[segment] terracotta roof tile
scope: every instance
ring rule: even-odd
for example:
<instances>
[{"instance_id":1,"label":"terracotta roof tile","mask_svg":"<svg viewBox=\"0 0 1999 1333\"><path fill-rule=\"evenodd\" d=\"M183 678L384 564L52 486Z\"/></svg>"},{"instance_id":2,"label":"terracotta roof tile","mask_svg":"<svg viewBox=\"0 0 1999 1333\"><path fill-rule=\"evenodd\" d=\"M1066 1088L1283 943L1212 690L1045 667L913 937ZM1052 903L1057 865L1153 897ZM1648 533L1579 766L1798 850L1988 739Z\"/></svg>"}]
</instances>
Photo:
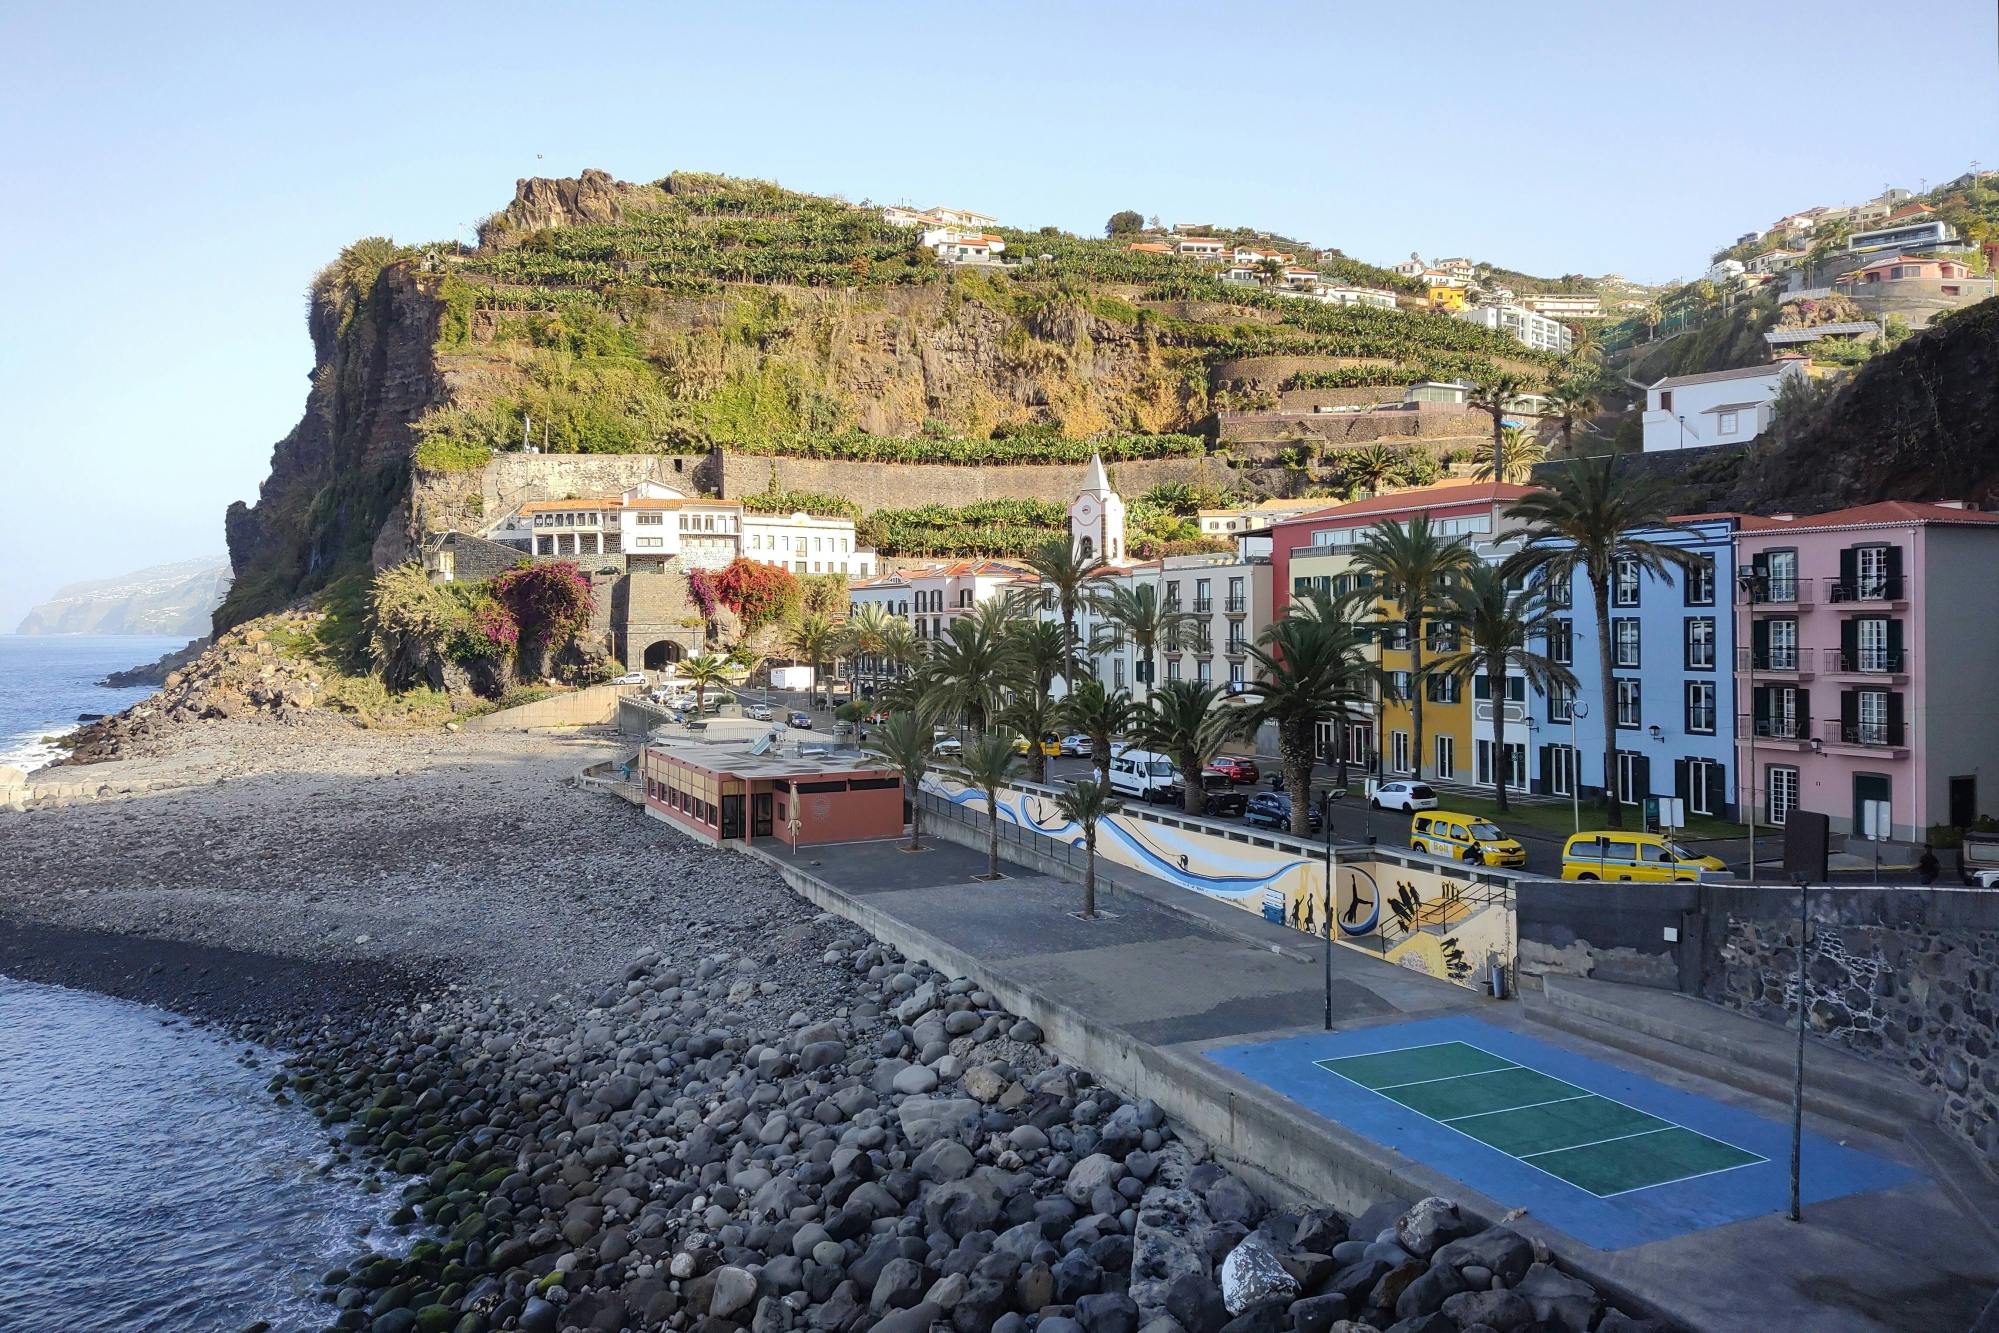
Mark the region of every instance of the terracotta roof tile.
<instances>
[{"instance_id":1,"label":"terracotta roof tile","mask_svg":"<svg viewBox=\"0 0 1999 1333\"><path fill-rule=\"evenodd\" d=\"M1999 525L1999 514L1932 503L1892 500L1786 519L1762 516L1744 516L1739 523L1744 532L1789 532L1858 526L1927 523L1966 525Z\"/></svg>"}]
</instances>

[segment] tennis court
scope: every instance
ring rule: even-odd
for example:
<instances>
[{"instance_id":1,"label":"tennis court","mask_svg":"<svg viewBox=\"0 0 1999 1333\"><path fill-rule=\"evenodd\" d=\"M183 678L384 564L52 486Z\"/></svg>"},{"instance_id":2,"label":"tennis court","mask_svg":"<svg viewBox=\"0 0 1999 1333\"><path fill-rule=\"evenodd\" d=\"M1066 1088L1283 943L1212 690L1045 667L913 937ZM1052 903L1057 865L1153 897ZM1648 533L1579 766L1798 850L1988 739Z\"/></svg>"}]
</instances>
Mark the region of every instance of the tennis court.
<instances>
[{"instance_id":1,"label":"tennis court","mask_svg":"<svg viewBox=\"0 0 1999 1333\"><path fill-rule=\"evenodd\" d=\"M1314 1062L1318 1067L1591 1194L1605 1198L1752 1165L1766 1158L1460 1040Z\"/></svg>"},{"instance_id":2,"label":"tennis court","mask_svg":"<svg viewBox=\"0 0 1999 1333\"><path fill-rule=\"evenodd\" d=\"M1507 1209L1516 1207L1598 1249L1617 1250L1783 1211L1789 1198L1789 1125L1782 1106L1758 1111L1638 1073L1613 1052L1584 1043L1568 1046L1464 1015L1414 1019L1205 1049L1204 1058L1266 1087L1328 1122L1328 1133L1368 1140L1384 1155L1419 1165ZM1803 1145L1802 1193L1806 1204L1893 1187L1913 1176L1906 1166L1807 1130Z\"/></svg>"}]
</instances>

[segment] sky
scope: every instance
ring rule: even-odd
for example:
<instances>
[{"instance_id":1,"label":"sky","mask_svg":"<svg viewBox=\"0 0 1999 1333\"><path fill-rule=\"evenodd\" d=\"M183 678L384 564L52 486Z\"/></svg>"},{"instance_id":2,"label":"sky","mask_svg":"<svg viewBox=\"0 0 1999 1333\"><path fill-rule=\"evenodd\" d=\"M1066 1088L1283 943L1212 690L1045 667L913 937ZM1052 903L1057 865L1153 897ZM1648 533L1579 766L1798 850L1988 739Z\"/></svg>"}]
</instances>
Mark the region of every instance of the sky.
<instances>
[{"instance_id":1,"label":"sky","mask_svg":"<svg viewBox=\"0 0 1999 1333\"><path fill-rule=\"evenodd\" d=\"M158 4L1 5L0 170L11 184L0 219L0 503L13 538L0 577L0 633L59 584L222 551L223 509L254 498L274 446L299 418L311 365L303 296L313 273L356 237L467 238L476 219L507 204L516 178L598 169L650 181L677 169L714 170L852 198L972 207L1014 224L1099 233L1111 212L1262 227L1374 261L1464 255L1539 274L1616 272L1645 282L1695 276L1713 250L1789 211L1942 181L1999 156L1993 0L1918 0L1898 7L1820 0L1807 7L1708 3L1001 3L971 8L857 3L625 4ZM1885 25L1916 40L1875 42Z\"/></svg>"}]
</instances>

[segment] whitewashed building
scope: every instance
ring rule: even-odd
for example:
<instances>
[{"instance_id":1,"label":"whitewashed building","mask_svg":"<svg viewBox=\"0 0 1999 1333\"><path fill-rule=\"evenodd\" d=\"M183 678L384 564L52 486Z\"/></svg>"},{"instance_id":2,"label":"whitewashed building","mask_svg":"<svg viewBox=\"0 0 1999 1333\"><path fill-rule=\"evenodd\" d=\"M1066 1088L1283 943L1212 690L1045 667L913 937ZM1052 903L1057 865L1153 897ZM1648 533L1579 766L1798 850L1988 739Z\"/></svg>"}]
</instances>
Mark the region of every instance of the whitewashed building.
<instances>
[{"instance_id":1,"label":"whitewashed building","mask_svg":"<svg viewBox=\"0 0 1999 1333\"><path fill-rule=\"evenodd\" d=\"M1574 334L1561 322L1517 305L1471 307L1453 312L1456 318L1506 333L1531 349L1566 355L1573 349Z\"/></svg>"},{"instance_id":2,"label":"whitewashed building","mask_svg":"<svg viewBox=\"0 0 1999 1333\"><path fill-rule=\"evenodd\" d=\"M1770 364L1702 374L1663 378L1649 387L1642 420L1644 452L1653 453L1752 441L1770 427L1774 403L1785 380L1805 376L1805 358L1787 357Z\"/></svg>"},{"instance_id":3,"label":"whitewashed building","mask_svg":"<svg viewBox=\"0 0 1999 1333\"><path fill-rule=\"evenodd\" d=\"M535 501L523 504L482 534L539 558L571 559L588 568L608 567L629 572L664 572L671 564L683 569L720 569L741 555L800 574L842 573L852 578L870 577L879 567L874 553L857 545L853 519L842 516L786 515L751 512L738 501L686 495L650 480L612 496Z\"/></svg>"}]
</instances>

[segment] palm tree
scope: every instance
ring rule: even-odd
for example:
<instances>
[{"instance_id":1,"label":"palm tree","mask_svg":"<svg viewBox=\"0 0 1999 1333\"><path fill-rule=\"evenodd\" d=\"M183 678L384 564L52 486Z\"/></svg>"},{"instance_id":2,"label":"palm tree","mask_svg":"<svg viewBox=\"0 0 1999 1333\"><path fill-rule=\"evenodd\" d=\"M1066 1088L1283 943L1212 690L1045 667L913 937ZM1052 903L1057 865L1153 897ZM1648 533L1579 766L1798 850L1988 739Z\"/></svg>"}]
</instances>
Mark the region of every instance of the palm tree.
<instances>
[{"instance_id":1,"label":"palm tree","mask_svg":"<svg viewBox=\"0 0 1999 1333\"><path fill-rule=\"evenodd\" d=\"M1041 748L1041 738L1051 732L1057 724L1058 704L1049 694L1028 688L1017 688L998 714L1000 720L1026 741L1029 774L1036 783L1046 782L1046 757Z\"/></svg>"},{"instance_id":2,"label":"palm tree","mask_svg":"<svg viewBox=\"0 0 1999 1333\"><path fill-rule=\"evenodd\" d=\"M1675 508L1673 493L1655 480L1619 471L1612 456L1576 459L1570 467L1509 507L1508 515L1527 524L1528 545L1510 562L1519 572L1539 572L1545 580L1567 579L1580 567L1592 586L1598 645L1604 739L1604 800L1609 827L1622 828L1622 816L1615 790L1616 755L1615 698L1610 617L1611 588L1620 565L1631 565L1637 572L1665 576L1669 565L1691 570L1702 563L1699 557L1681 548L1633 536L1637 530L1678 530L1669 520Z\"/></svg>"},{"instance_id":3,"label":"palm tree","mask_svg":"<svg viewBox=\"0 0 1999 1333\"><path fill-rule=\"evenodd\" d=\"M1547 693L1553 684L1573 688L1577 681L1572 671L1535 647L1546 643L1555 620L1541 583L1510 590L1508 573L1492 565L1477 563L1460 572L1445 588L1437 622L1454 628L1465 647L1436 661L1432 671L1468 683L1482 670L1491 686L1492 740L1499 810L1508 810L1506 749L1504 743L1504 683L1510 671L1523 676L1534 692Z\"/></svg>"},{"instance_id":4,"label":"palm tree","mask_svg":"<svg viewBox=\"0 0 1999 1333\"><path fill-rule=\"evenodd\" d=\"M1204 618L1162 601L1156 584L1142 583L1135 587L1118 584L1105 589L1096 601L1097 614L1111 632L1101 629L1089 647L1093 654L1114 650L1117 631L1129 636L1141 662L1145 663L1149 690L1159 685L1155 653L1162 647L1177 646L1183 633L1193 630Z\"/></svg>"},{"instance_id":5,"label":"palm tree","mask_svg":"<svg viewBox=\"0 0 1999 1333\"><path fill-rule=\"evenodd\" d=\"M1012 776L1016 758L1013 732L997 729L980 738L965 750L953 769L962 780L979 790L986 797L988 818L988 879L999 879L999 808L997 792Z\"/></svg>"},{"instance_id":6,"label":"palm tree","mask_svg":"<svg viewBox=\"0 0 1999 1333\"><path fill-rule=\"evenodd\" d=\"M882 633L880 656L899 676L907 676L923 661L926 651L923 641L917 639L908 621L896 617Z\"/></svg>"},{"instance_id":7,"label":"palm tree","mask_svg":"<svg viewBox=\"0 0 1999 1333\"><path fill-rule=\"evenodd\" d=\"M1339 469L1341 480L1350 487L1374 493L1400 474L1404 461L1395 449L1384 443L1376 441L1343 453Z\"/></svg>"},{"instance_id":8,"label":"palm tree","mask_svg":"<svg viewBox=\"0 0 1999 1333\"><path fill-rule=\"evenodd\" d=\"M868 751L899 771L910 811L910 851L920 851L920 794L923 780L930 768L933 740L929 723L913 710L892 713L884 723L869 733L864 745Z\"/></svg>"},{"instance_id":9,"label":"palm tree","mask_svg":"<svg viewBox=\"0 0 1999 1333\"><path fill-rule=\"evenodd\" d=\"M1266 722L1275 723L1286 789L1291 795L1291 831L1299 837L1309 837L1311 774L1314 762L1314 734L1319 722L1341 720L1351 708L1365 709L1381 673L1366 657L1367 637L1348 622L1309 615L1286 615L1270 624L1247 651L1259 667L1254 700L1242 713L1246 728ZM1335 743L1340 785L1345 783L1345 748Z\"/></svg>"},{"instance_id":10,"label":"palm tree","mask_svg":"<svg viewBox=\"0 0 1999 1333\"><path fill-rule=\"evenodd\" d=\"M701 713L705 700L706 690L711 686L720 687L728 682L729 663L725 657L704 653L684 659L679 665L679 675L694 686L696 700L696 713Z\"/></svg>"},{"instance_id":11,"label":"palm tree","mask_svg":"<svg viewBox=\"0 0 1999 1333\"><path fill-rule=\"evenodd\" d=\"M1100 820L1119 811L1122 805L1112 798L1108 789L1097 783L1082 781L1070 784L1066 791L1055 798L1055 803L1064 818L1080 826L1083 832L1086 859L1081 916L1086 919L1096 919L1095 906L1097 827Z\"/></svg>"},{"instance_id":12,"label":"palm tree","mask_svg":"<svg viewBox=\"0 0 1999 1333\"><path fill-rule=\"evenodd\" d=\"M1076 629L1076 619L1079 609L1090 600L1091 581L1108 566L1101 553L1082 556L1073 541L1065 537L1054 537L1042 543L1029 554L1025 563L1039 577L1042 594L1049 608L1057 611L1072 654L1079 641ZM1064 672L1065 685L1073 685L1073 661Z\"/></svg>"},{"instance_id":13,"label":"palm tree","mask_svg":"<svg viewBox=\"0 0 1999 1333\"><path fill-rule=\"evenodd\" d=\"M880 603L870 602L859 607L844 624L841 635L845 654L853 663L867 658L878 664L884 654L893 625L905 624Z\"/></svg>"},{"instance_id":14,"label":"palm tree","mask_svg":"<svg viewBox=\"0 0 1999 1333\"><path fill-rule=\"evenodd\" d=\"M1445 579L1475 559L1463 535L1446 538L1433 527L1428 516L1418 514L1404 526L1388 521L1377 522L1355 551L1350 569L1372 581L1356 590L1355 597L1379 598L1383 603L1394 603L1406 630L1411 657L1410 694L1414 748L1414 776L1420 780L1424 755L1423 705L1424 637ZM1376 618L1389 619L1385 605L1376 611Z\"/></svg>"},{"instance_id":15,"label":"palm tree","mask_svg":"<svg viewBox=\"0 0 1999 1333\"><path fill-rule=\"evenodd\" d=\"M1011 627L1007 641L1015 669L1023 686L1030 687L1043 696L1051 695L1054 679L1060 674L1066 682L1072 674L1071 646L1063 627L1053 622L1036 619L1017 623Z\"/></svg>"},{"instance_id":16,"label":"palm tree","mask_svg":"<svg viewBox=\"0 0 1999 1333\"><path fill-rule=\"evenodd\" d=\"M827 616L805 611L794 621L785 626L781 641L785 652L804 661L812 670L815 687L821 680L820 663L839 652L840 629ZM831 704L831 683L828 679L826 692L827 704Z\"/></svg>"},{"instance_id":17,"label":"palm tree","mask_svg":"<svg viewBox=\"0 0 1999 1333\"><path fill-rule=\"evenodd\" d=\"M1601 403L1595 389L1590 382L1580 377L1568 377L1556 381L1547 389L1548 410L1546 415L1558 421L1565 454L1574 455L1573 437L1574 427L1577 421L1592 418L1601 411Z\"/></svg>"},{"instance_id":18,"label":"palm tree","mask_svg":"<svg viewBox=\"0 0 1999 1333\"><path fill-rule=\"evenodd\" d=\"M1267 287L1275 287L1284 278L1284 265L1277 259L1267 256L1258 260L1256 266L1263 285Z\"/></svg>"},{"instance_id":19,"label":"palm tree","mask_svg":"<svg viewBox=\"0 0 1999 1333\"><path fill-rule=\"evenodd\" d=\"M1505 448L1495 453L1495 457L1503 455L1506 472L1504 476L1495 477L1493 458L1489 458L1476 469L1474 476L1480 480L1497 480L1513 483L1525 482L1530 477L1533 465L1546 460L1547 444L1527 428L1507 426L1501 429Z\"/></svg>"},{"instance_id":20,"label":"palm tree","mask_svg":"<svg viewBox=\"0 0 1999 1333\"><path fill-rule=\"evenodd\" d=\"M954 619L946 628L943 637L932 641L922 666L920 690L926 716L933 721L941 717L965 721L977 736L983 734L991 717L1004 705L1009 678L1010 652L1006 636L988 616L976 615Z\"/></svg>"},{"instance_id":21,"label":"palm tree","mask_svg":"<svg viewBox=\"0 0 1999 1333\"><path fill-rule=\"evenodd\" d=\"M1225 694L1221 687L1187 680L1167 681L1149 696L1135 716L1135 737L1141 745L1168 754L1179 772L1185 814L1202 814L1205 795L1201 782L1202 772L1224 744L1240 730L1241 709L1217 706Z\"/></svg>"},{"instance_id":22,"label":"palm tree","mask_svg":"<svg viewBox=\"0 0 1999 1333\"><path fill-rule=\"evenodd\" d=\"M1098 773L1100 783L1108 790L1112 744L1133 725L1138 707L1124 690L1109 690L1098 679L1087 677L1078 682L1058 705L1058 715L1063 725L1090 738L1093 764Z\"/></svg>"},{"instance_id":23,"label":"palm tree","mask_svg":"<svg viewBox=\"0 0 1999 1333\"><path fill-rule=\"evenodd\" d=\"M1506 474L1504 429L1506 415L1527 386L1522 376L1496 370L1477 377L1467 404L1474 409L1486 412L1491 416L1493 443L1493 473L1503 478Z\"/></svg>"}]
</instances>

